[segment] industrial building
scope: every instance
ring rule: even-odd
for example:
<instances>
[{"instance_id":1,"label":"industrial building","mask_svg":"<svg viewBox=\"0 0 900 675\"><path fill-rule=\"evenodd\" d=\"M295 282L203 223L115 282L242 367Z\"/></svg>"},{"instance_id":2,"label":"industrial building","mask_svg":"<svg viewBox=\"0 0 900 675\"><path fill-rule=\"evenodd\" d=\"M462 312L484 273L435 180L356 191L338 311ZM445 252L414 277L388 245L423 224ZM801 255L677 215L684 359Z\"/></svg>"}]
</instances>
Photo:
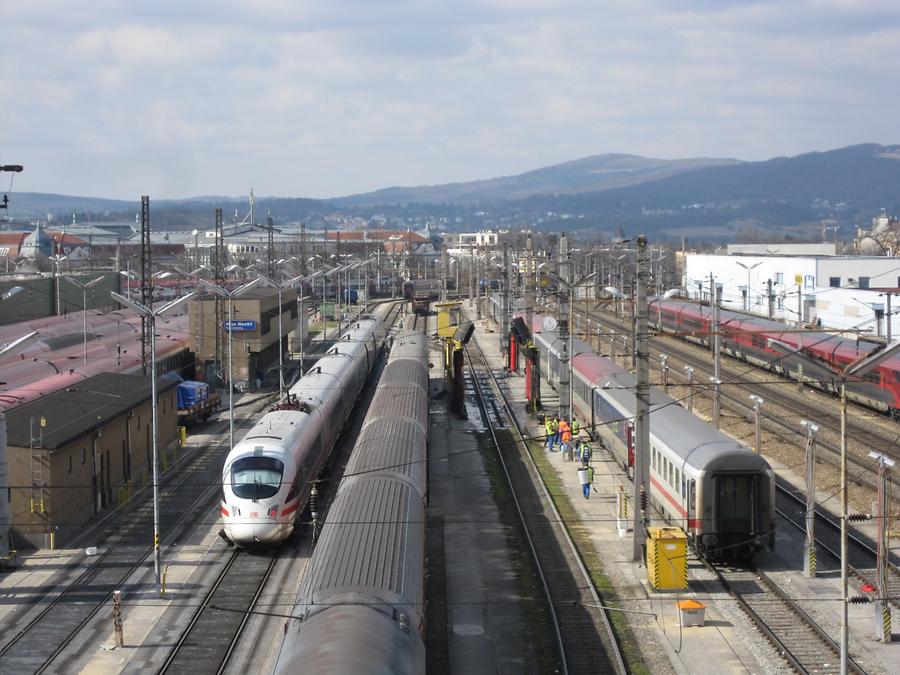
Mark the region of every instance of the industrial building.
<instances>
[{"instance_id":1,"label":"industrial building","mask_svg":"<svg viewBox=\"0 0 900 675\"><path fill-rule=\"evenodd\" d=\"M900 301L891 302L900 287L900 264L896 258L881 256L785 255L730 255L688 254L685 260L684 287L690 297L704 299L710 298L710 275L721 288L722 307L791 322L801 320L808 325L819 325L827 329L854 330L875 336L900 335L900 321L896 316Z\"/></svg>"},{"instance_id":2,"label":"industrial building","mask_svg":"<svg viewBox=\"0 0 900 675\"><path fill-rule=\"evenodd\" d=\"M123 503L129 499L133 490L149 483L152 444L151 429L151 382L150 377L105 373L6 412L10 512L12 523L12 545L20 547L27 543L44 548L63 545L70 540L93 518L109 507ZM158 447L163 454L177 442L176 381L161 378L158 382Z\"/></svg>"},{"instance_id":3,"label":"industrial building","mask_svg":"<svg viewBox=\"0 0 900 675\"><path fill-rule=\"evenodd\" d=\"M278 293L272 289L255 288L233 299L231 332L233 361L232 379L239 390L257 389L268 373L278 362ZM190 301L189 305L191 348L197 358L197 377L212 384L217 384L227 379L227 301L222 303L221 326L217 332L215 296L205 295ZM296 292L289 289L282 292L281 321L284 350L288 348L288 336L297 326L298 306Z\"/></svg>"}]
</instances>

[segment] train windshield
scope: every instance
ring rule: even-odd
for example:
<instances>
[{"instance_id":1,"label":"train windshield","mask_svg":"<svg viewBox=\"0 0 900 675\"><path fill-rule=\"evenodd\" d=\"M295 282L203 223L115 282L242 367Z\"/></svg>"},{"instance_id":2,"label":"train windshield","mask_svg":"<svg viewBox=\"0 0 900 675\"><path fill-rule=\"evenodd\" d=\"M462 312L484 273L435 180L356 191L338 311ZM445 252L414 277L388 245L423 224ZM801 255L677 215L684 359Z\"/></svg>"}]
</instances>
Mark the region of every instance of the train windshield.
<instances>
[{"instance_id":1,"label":"train windshield","mask_svg":"<svg viewBox=\"0 0 900 675\"><path fill-rule=\"evenodd\" d=\"M236 496L242 499L256 500L269 498L277 494L280 486L284 467L282 462L270 457L255 456L238 459L232 464L232 489Z\"/></svg>"}]
</instances>

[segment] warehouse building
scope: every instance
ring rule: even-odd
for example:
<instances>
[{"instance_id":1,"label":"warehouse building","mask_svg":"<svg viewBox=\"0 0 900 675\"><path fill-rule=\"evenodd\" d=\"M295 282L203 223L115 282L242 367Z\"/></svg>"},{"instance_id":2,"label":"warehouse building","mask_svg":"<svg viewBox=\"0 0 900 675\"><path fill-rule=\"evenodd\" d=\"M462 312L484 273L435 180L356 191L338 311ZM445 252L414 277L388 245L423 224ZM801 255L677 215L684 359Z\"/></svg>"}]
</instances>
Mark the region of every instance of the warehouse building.
<instances>
[{"instance_id":1,"label":"warehouse building","mask_svg":"<svg viewBox=\"0 0 900 675\"><path fill-rule=\"evenodd\" d=\"M241 390L256 389L265 381L277 376L278 350L279 311L281 315L282 347L287 352L289 345L288 336L297 326L298 306L296 289L285 289L282 293L282 303L279 310L278 295L274 289L254 288L233 299L231 332L232 336L233 371L232 376L236 387ZM226 379L227 361L227 300L223 305L218 332L217 328L215 296L207 295L189 301L191 348L197 358L198 378L216 386Z\"/></svg>"},{"instance_id":2,"label":"warehouse building","mask_svg":"<svg viewBox=\"0 0 900 675\"><path fill-rule=\"evenodd\" d=\"M105 510L128 501L135 489L148 485L151 471L151 380L145 376L105 373L6 412L9 483L7 498L10 502L13 546L31 545L44 548L63 545L81 531L86 524ZM177 441L176 381L160 379L158 383L158 434L160 452L168 459Z\"/></svg>"}]
</instances>

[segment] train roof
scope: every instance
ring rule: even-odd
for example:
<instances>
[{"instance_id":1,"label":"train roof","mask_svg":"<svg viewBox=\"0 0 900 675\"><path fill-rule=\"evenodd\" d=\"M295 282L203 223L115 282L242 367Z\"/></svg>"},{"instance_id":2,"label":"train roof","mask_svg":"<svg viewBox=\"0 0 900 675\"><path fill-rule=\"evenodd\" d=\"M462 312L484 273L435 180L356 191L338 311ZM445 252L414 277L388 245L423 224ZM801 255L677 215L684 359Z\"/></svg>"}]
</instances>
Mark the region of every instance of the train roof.
<instances>
[{"instance_id":1,"label":"train roof","mask_svg":"<svg viewBox=\"0 0 900 675\"><path fill-rule=\"evenodd\" d=\"M235 446L236 450L244 445L258 445L263 442L274 443L280 443L297 433L305 421L309 419L309 414L305 412L296 410L278 410L267 413L259 420Z\"/></svg>"},{"instance_id":2,"label":"train roof","mask_svg":"<svg viewBox=\"0 0 900 675\"><path fill-rule=\"evenodd\" d=\"M298 672L321 673L390 673L394 675L418 675L426 671L426 651L421 637L414 626L405 629L395 620L362 603L354 606L336 606L299 624L299 631L292 630L285 638L275 671L275 675L292 675Z\"/></svg>"},{"instance_id":3,"label":"train roof","mask_svg":"<svg viewBox=\"0 0 900 675\"><path fill-rule=\"evenodd\" d=\"M793 327L781 322L765 318L722 309L720 313L720 321L723 326L738 331L755 331L777 340L796 349L802 346L804 352L826 355L839 361L850 362L871 354L880 346L876 343L860 340L856 337L845 337L839 334L820 330L805 331L801 334L794 331ZM683 300L666 300L659 303L662 308L674 309L684 315L709 317L710 311L708 307ZM883 364L893 369L900 369L900 356L895 356L886 360Z\"/></svg>"},{"instance_id":4,"label":"train roof","mask_svg":"<svg viewBox=\"0 0 900 675\"><path fill-rule=\"evenodd\" d=\"M768 466L765 460L751 451L745 446L682 407L672 397L652 387L650 393L650 426L651 442L664 445L684 461L694 466L706 466L713 462L717 463L724 457L740 456L744 463L757 466ZM614 401L618 408L625 411L625 417L633 420L636 415L636 389L637 377L624 371L606 376L592 382L595 387L604 390L600 393L604 398ZM576 368L577 372L584 374L582 370Z\"/></svg>"},{"instance_id":5,"label":"train roof","mask_svg":"<svg viewBox=\"0 0 900 675\"><path fill-rule=\"evenodd\" d=\"M298 594L298 610L304 619L334 605L358 603L362 596L376 609L390 616L397 609L407 614L412 626L419 626L423 611L424 581L421 571L421 562L424 556L424 532L415 529L425 518L425 506L420 494L406 482L390 476L370 475L349 477L337 494L326 518L317 547Z\"/></svg>"}]
</instances>

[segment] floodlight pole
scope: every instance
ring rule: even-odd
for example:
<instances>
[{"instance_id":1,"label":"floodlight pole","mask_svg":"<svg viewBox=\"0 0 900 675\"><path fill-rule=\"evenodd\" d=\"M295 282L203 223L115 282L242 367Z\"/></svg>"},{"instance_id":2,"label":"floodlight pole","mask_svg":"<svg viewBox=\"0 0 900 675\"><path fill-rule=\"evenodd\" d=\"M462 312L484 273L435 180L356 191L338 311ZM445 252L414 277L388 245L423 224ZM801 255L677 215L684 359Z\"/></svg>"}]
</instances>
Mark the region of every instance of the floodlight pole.
<instances>
[{"instance_id":1,"label":"floodlight pole","mask_svg":"<svg viewBox=\"0 0 900 675\"><path fill-rule=\"evenodd\" d=\"M153 535L155 580L158 594L162 597L160 547L159 486L158 449L158 396L156 371L156 345L155 328L156 318L173 309L178 305L193 297L195 293L190 293L155 310L151 307L131 300L111 291L111 297L121 304L132 308L145 317L150 330L151 386L152 485L153 491Z\"/></svg>"}]
</instances>

